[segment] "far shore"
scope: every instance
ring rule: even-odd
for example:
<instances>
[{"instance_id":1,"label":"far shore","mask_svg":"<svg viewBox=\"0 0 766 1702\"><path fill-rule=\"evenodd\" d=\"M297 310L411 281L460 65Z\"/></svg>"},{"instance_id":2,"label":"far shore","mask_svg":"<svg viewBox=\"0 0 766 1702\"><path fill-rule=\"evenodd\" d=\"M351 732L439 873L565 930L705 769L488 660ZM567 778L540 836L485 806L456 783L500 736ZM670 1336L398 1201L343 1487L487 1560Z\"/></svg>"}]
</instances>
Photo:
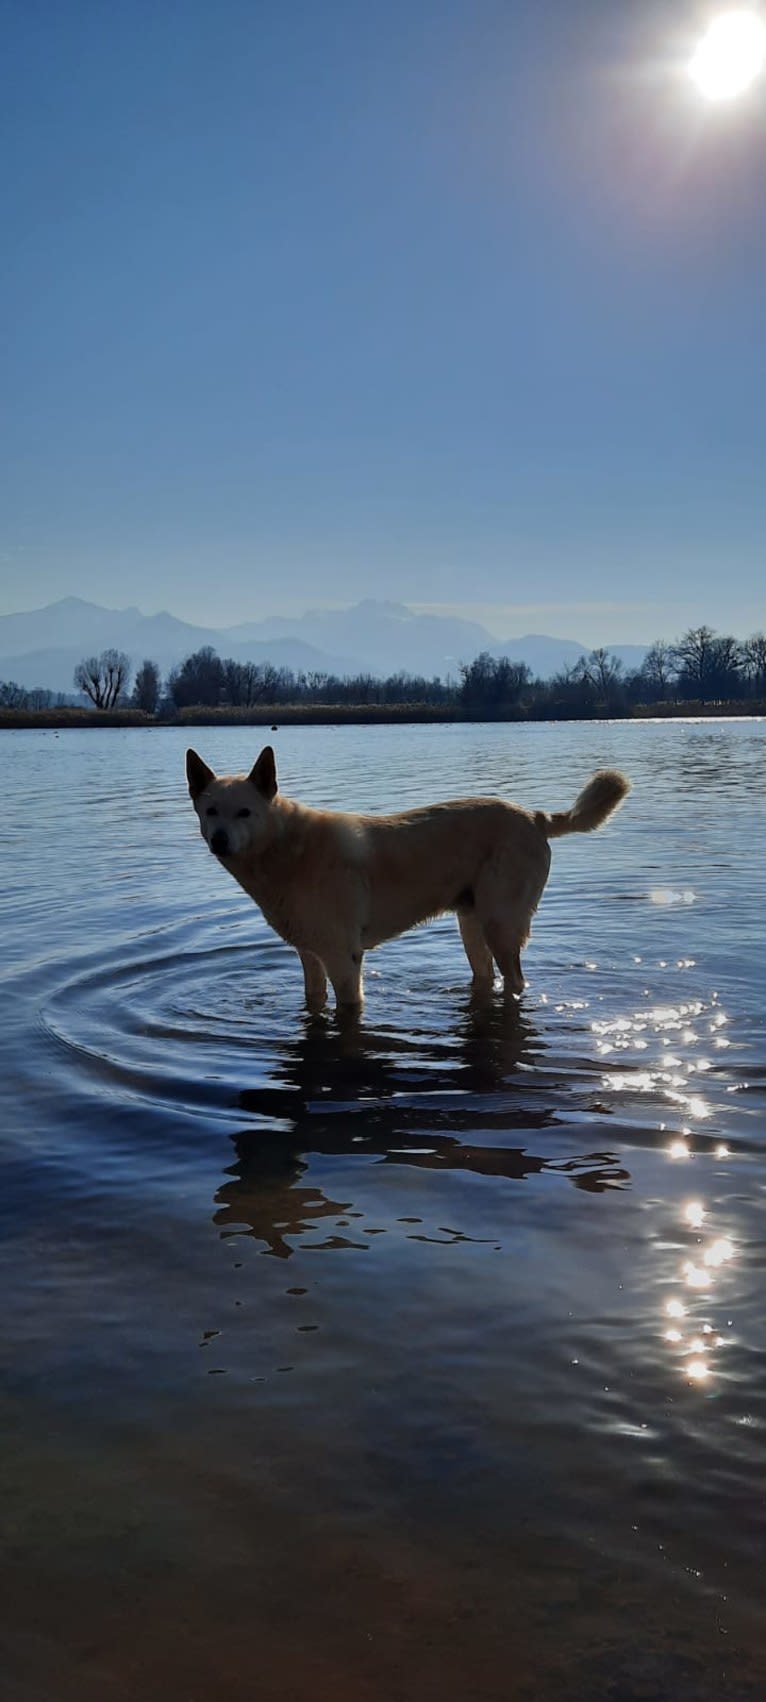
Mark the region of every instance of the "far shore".
<instances>
[{"instance_id":1,"label":"far shore","mask_svg":"<svg viewBox=\"0 0 766 1702\"><path fill-rule=\"evenodd\" d=\"M0 730L145 727L248 726L276 729L283 725L387 725L406 724L574 722L608 720L638 720L706 718L760 719L766 716L766 700L703 702L691 700L626 706L599 703L589 712L562 704L559 711L538 714L517 705L491 711L484 706L473 709L458 705L416 703L389 705L382 704L332 705L301 703L235 708L231 706L189 708L169 716L153 716L132 708L105 711L75 707L50 708L38 710L0 709Z\"/></svg>"}]
</instances>

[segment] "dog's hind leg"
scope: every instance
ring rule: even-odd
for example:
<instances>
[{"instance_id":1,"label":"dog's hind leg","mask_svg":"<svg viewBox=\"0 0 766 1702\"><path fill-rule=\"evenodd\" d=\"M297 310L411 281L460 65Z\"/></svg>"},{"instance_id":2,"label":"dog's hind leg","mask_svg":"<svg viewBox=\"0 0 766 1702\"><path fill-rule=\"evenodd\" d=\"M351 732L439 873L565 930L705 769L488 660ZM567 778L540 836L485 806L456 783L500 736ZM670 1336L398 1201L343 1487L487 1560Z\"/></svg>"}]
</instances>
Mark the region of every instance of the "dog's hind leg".
<instances>
[{"instance_id":1,"label":"dog's hind leg","mask_svg":"<svg viewBox=\"0 0 766 1702\"><path fill-rule=\"evenodd\" d=\"M487 944L481 925L473 912L459 908L457 914L460 931L464 947L473 975L474 988L478 991L490 991L494 981L494 967L492 954Z\"/></svg>"},{"instance_id":2,"label":"dog's hind leg","mask_svg":"<svg viewBox=\"0 0 766 1702\"><path fill-rule=\"evenodd\" d=\"M318 1012L322 1010L326 1002L327 994L327 978L323 963L317 955L307 951L300 954L304 977L306 1003L310 1011Z\"/></svg>"},{"instance_id":3,"label":"dog's hind leg","mask_svg":"<svg viewBox=\"0 0 766 1702\"><path fill-rule=\"evenodd\" d=\"M362 964L363 954L360 950L334 955L326 955L325 962L326 970L334 991L338 1007L361 1007L363 1003L362 976Z\"/></svg>"},{"instance_id":4,"label":"dog's hind leg","mask_svg":"<svg viewBox=\"0 0 766 1702\"><path fill-rule=\"evenodd\" d=\"M511 930L505 923L492 920L486 923L486 937L493 956L503 977L506 994L520 995L524 991L525 981L521 966L520 955L521 948L526 944L528 933L527 929L521 934Z\"/></svg>"},{"instance_id":5,"label":"dog's hind leg","mask_svg":"<svg viewBox=\"0 0 766 1702\"><path fill-rule=\"evenodd\" d=\"M475 887L476 913L488 946L503 977L506 995L521 995L525 986L520 957L521 950L527 945L535 912L545 885L550 861L548 848L544 845L542 855L527 859L527 866L519 869L510 856L496 860L483 871Z\"/></svg>"}]
</instances>

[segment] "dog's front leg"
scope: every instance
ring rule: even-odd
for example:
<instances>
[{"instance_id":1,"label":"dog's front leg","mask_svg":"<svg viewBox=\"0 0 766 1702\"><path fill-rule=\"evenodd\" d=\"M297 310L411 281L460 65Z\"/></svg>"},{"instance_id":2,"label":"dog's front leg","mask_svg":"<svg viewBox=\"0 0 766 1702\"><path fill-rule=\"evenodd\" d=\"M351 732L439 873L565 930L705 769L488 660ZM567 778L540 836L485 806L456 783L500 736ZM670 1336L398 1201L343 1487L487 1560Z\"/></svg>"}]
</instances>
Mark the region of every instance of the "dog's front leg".
<instances>
[{"instance_id":1,"label":"dog's front leg","mask_svg":"<svg viewBox=\"0 0 766 1702\"><path fill-rule=\"evenodd\" d=\"M327 996L327 978L323 963L317 955L308 951L301 951L300 956L304 974L305 993L306 1003L310 1011L319 1013L324 1007Z\"/></svg>"},{"instance_id":2,"label":"dog's front leg","mask_svg":"<svg viewBox=\"0 0 766 1702\"><path fill-rule=\"evenodd\" d=\"M362 952L360 950L326 957L326 970L333 987L338 1007L361 1007L363 1003L362 976Z\"/></svg>"}]
</instances>

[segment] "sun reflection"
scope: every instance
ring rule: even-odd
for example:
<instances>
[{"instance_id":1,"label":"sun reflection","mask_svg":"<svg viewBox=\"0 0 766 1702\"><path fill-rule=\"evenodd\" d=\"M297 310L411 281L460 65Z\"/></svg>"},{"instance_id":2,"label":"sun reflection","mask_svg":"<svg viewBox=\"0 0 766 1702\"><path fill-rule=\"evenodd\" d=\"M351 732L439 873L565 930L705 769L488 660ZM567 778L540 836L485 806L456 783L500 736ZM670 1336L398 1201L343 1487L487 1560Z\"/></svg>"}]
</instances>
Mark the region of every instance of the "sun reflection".
<instances>
[{"instance_id":1,"label":"sun reflection","mask_svg":"<svg viewBox=\"0 0 766 1702\"><path fill-rule=\"evenodd\" d=\"M727 1262L734 1256L734 1248L732 1242L726 1237L720 1237L705 1250L703 1257L706 1265L718 1267Z\"/></svg>"},{"instance_id":2,"label":"sun reflection","mask_svg":"<svg viewBox=\"0 0 766 1702\"><path fill-rule=\"evenodd\" d=\"M728 1045L721 1032L729 1021L714 991L705 999L687 999L673 1003L650 1005L651 992L646 988L647 1006L636 1013L591 1021L594 1050L602 1060L604 1090L631 1095L651 1095L670 1112L668 1123L656 1122L656 1130L670 1161L688 1161L695 1157L729 1158L729 1146L699 1126L712 1117L717 1100L720 1063L713 1051ZM662 1338L674 1355L679 1374L693 1385L707 1384L716 1372L716 1354L725 1343L713 1307L726 1275L725 1267L736 1257L736 1245L728 1235L712 1230L713 1203L694 1198L674 1204L685 1233L694 1237L694 1245L679 1256L675 1274L677 1292L664 1302ZM711 1088L710 1100L698 1090L703 1086ZM687 960L679 960L677 968L687 967Z\"/></svg>"},{"instance_id":3,"label":"sun reflection","mask_svg":"<svg viewBox=\"0 0 766 1702\"><path fill-rule=\"evenodd\" d=\"M591 1024L597 1054L606 1061L618 1054L626 1054L625 1065L604 1074L603 1084L606 1089L617 1092L659 1095L680 1108L687 1118L697 1123L707 1120L712 1114L711 1103L698 1091L693 1091L693 1076L708 1074L714 1067L709 1057L689 1057L688 1051L699 1046L700 1036L694 1024L697 1018L707 1018L713 1046L718 1046L718 1031L727 1020L725 1013L716 1007L717 994L711 994L709 1001L696 1000L653 1006L632 1015L595 1020ZM658 1054L656 1061L630 1060L629 1054L646 1053L651 1044ZM673 1146L672 1157L685 1157L688 1153L679 1146Z\"/></svg>"},{"instance_id":4,"label":"sun reflection","mask_svg":"<svg viewBox=\"0 0 766 1702\"><path fill-rule=\"evenodd\" d=\"M699 1253L693 1258L683 1258L676 1276L693 1292L687 1305L675 1294L664 1302L665 1317L673 1320L671 1327L663 1327L663 1340L678 1351L677 1368L689 1383L696 1384L706 1382L716 1371L710 1357L726 1344L726 1339L720 1332L722 1325L709 1312L714 1282L725 1279L724 1267L737 1255L736 1243L728 1234L715 1234L702 1245L703 1237L711 1211L699 1198L685 1201L680 1210L683 1223L691 1231L698 1232ZM698 1316L701 1306L708 1310L708 1317ZM733 1320L727 1319L730 1329Z\"/></svg>"}]
</instances>

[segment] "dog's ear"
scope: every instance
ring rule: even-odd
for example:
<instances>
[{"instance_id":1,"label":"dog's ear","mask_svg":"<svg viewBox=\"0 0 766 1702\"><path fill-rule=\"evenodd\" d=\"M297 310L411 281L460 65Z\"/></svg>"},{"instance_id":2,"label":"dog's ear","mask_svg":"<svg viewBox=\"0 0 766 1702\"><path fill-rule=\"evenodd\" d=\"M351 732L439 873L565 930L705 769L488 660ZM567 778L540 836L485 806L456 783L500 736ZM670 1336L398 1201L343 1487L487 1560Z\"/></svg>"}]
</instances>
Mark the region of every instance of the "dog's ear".
<instances>
[{"instance_id":1,"label":"dog's ear","mask_svg":"<svg viewBox=\"0 0 766 1702\"><path fill-rule=\"evenodd\" d=\"M266 799L271 800L276 794L278 787L274 752L272 746L266 746L261 752L248 777L253 784L262 794Z\"/></svg>"},{"instance_id":2,"label":"dog's ear","mask_svg":"<svg viewBox=\"0 0 766 1702\"><path fill-rule=\"evenodd\" d=\"M189 790L191 798L195 800L210 783L215 780L215 774L204 762L193 749L188 749L186 755L186 772Z\"/></svg>"}]
</instances>

